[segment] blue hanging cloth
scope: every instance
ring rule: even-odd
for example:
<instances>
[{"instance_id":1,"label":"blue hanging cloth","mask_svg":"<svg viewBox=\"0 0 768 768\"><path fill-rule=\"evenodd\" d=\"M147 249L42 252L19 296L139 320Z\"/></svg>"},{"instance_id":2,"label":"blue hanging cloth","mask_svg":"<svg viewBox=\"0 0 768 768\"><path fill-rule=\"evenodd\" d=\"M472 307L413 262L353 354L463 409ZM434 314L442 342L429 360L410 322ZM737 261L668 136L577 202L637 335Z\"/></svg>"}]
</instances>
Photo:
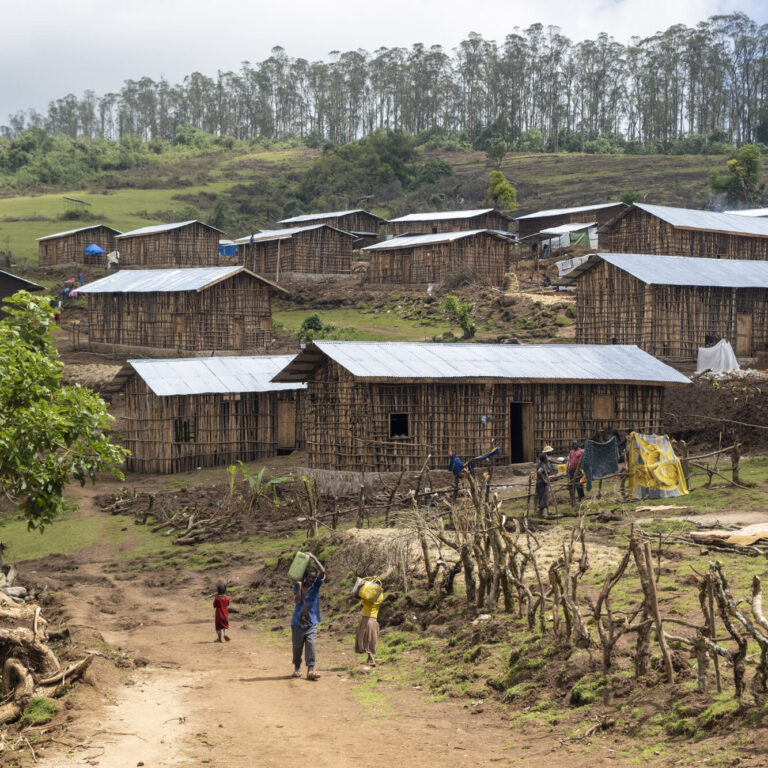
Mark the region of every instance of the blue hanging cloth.
<instances>
[{"instance_id":1,"label":"blue hanging cloth","mask_svg":"<svg viewBox=\"0 0 768 768\"><path fill-rule=\"evenodd\" d=\"M473 463L490 458L500 453L500 446L483 455L471 458L465 463L453 452L449 452L449 471L453 472L459 478L465 469L474 476L474 470Z\"/></svg>"}]
</instances>

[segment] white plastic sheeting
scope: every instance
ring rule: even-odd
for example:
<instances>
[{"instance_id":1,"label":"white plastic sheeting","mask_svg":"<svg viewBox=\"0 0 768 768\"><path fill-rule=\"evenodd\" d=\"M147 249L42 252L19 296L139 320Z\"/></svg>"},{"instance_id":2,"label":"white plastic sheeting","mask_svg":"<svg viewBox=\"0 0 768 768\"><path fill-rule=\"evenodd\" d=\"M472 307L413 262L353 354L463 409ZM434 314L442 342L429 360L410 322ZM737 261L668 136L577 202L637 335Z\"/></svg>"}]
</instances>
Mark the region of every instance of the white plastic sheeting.
<instances>
[{"instance_id":1,"label":"white plastic sheeting","mask_svg":"<svg viewBox=\"0 0 768 768\"><path fill-rule=\"evenodd\" d=\"M712 347L698 349L697 364L697 374L709 370L716 373L727 372L739 370L739 365L731 344L727 340L723 339Z\"/></svg>"}]
</instances>

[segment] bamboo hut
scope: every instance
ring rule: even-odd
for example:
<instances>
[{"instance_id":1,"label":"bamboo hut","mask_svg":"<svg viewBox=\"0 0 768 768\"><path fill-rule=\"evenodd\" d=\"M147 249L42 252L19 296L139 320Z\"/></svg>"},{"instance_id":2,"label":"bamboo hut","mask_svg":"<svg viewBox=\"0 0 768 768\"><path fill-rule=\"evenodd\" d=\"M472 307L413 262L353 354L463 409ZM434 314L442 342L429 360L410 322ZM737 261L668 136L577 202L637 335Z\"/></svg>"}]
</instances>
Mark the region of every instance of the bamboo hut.
<instances>
[{"instance_id":1,"label":"bamboo hut","mask_svg":"<svg viewBox=\"0 0 768 768\"><path fill-rule=\"evenodd\" d=\"M274 384L269 380L293 359L292 355L275 356L223 357L159 360L129 360L116 377L125 392L125 445L130 451L125 464L129 471L166 474L190 471L202 467L229 465L239 460L246 462L290 452L302 446L300 405L302 384Z\"/></svg>"},{"instance_id":2,"label":"bamboo hut","mask_svg":"<svg viewBox=\"0 0 768 768\"><path fill-rule=\"evenodd\" d=\"M222 233L216 228L195 220L168 224L143 227L120 235L115 238L116 247L120 252L120 267L206 267L215 266L220 263L219 242Z\"/></svg>"},{"instance_id":3,"label":"bamboo hut","mask_svg":"<svg viewBox=\"0 0 768 768\"><path fill-rule=\"evenodd\" d=\"M0 270L0 318L4 312L3 303L4 299L9 297L22 290L33 292L44 290L42 286L26 279L2 270Z\"/></svg>"},{"instance_id":4,"label":"bamboo hut","mask_svg":"<svg viewBox=\"0 0 768 768\"><path fill-rule=\"evenodd\" d=\"M106 260L104 254L86 254L85 249L92 244L96 244L103 250L105 254L115 250L115 237L121 234L119 231L103 224L100 224L57 233L37 238L39 259L39 266L44 267L66 264L76 264L106 266Z\"/></svg>"},{"instance_id":5,"label":"bamboo hut","mask_svg":"<svg viewBox=\"0 0 768 768\"><path fill-rule=\"evenodd\" d=\"M88 297L89 346L96 351L128 351L138 349L147 354L177 352L240 353L264 351L272 344L271 297L276 290L285 293L283 289L240 266L184 269L122 270L77 289Z\"/></svg>"},{"instance_id":6,"label":"bamboo hut","mask_svg":"<svg viewBox=\"0 0 768 768\"><path fill-rule=\"evenodd\" d=\"M277 282L287 276L298 277L339 275L351 273L352 252L355 235L326 224L316 224L308 226L262 231L235 241L240 251L242 264L255 273L269 276Z\"/></svg>"},{"instance_id":7,"label":"bamboo hut","mask_svg":"<svg viewBox=\"0 0 768 768\"><path fill-rule=\"evenodd\" d=\"M768 260L768 219L741 215L636 203L599 229L600 248L612 253L638 253L713 258Z\"/></svg>"},{"instance_id":8,"label":"bamboo hut","mask_svg":"<svg viewBox=\"0 0 768 768\"><path fill-rule=\"evenodd\" d=\"M551 209L539 211L516 217L518 239L522 240L538 233L545 229L549 229L567 224L590 222L595 221L599 228L616 217L619 213L627 208L626 204L619 202L609 203L557 209Z\"/></svg>"},{"instance_id":9,"label":"bamboo hut","mask_svg":"<svg viewBox=\"0 0 768 768\"><path fill-rule=\"evenodd\" d=\"M602 253L593 255L559 280L563 284L576 286L577 323L576 338L579 343L633 344L658 357L682 360L696 359L698 347L709 346L722 338L731 341L737 356L748 357L768 348L768 263L659 255Z\"/></svg>"},{"instance_id":10,"label":"bamboo hut","mask_svg":"<svg viewBox=\"0 0 768 768\"><path fill-rule=\"evenodd\" d=\"M362 249L370 261L368 280L375 284L423 284L438 283L453 275L467 274L482 282L501 285L510 261L510 239L496 232L485 230L472 230L431 235L400 236Z\"/></svg>"},{"instance_id":11,"label":"bamboo hut","mask_svg":"<svg viewBox=\"0 0 768 768\"><path fill-rule=\"evenodd\" d=\"M690 383L686 377L634 346L447 344L316 341L308 346L272 380L281 383L308 383L304 435L312 468L347 471L381 471L418 470L430 456L437 466L447 461L450 450L465 460L500 446L499 463L530 462L545 443L564 453L573 439L591 437L605 429L662 432L664 386Z\"/></svg>"},{"instance_id":12,"label":"bamboo hut","mask_svg":"<svg viewBox=\"0 0 768 768\"><path fill-rule=\"evenodd\" d=\"M433 234L471 230L483 229L507 232L512 218L508 214L493 208L471 210L415 213L389 220L394 236L422 234Z\"/></svg>"},{"instance_id":13,"label":"bamboo hut","mask_svg":"<svg viewBox=\"0 0 768 768\"><path fill-rule=\"evenodd\" d=\"M363 209L354 209L352 210L306 214L284 219L276 223L279 227L288 228L302 227L325 224L355 235L357 239L365 244L370 244L378 240L381 228L387 224L387 220Z\"/></svg>"}]
</instances>

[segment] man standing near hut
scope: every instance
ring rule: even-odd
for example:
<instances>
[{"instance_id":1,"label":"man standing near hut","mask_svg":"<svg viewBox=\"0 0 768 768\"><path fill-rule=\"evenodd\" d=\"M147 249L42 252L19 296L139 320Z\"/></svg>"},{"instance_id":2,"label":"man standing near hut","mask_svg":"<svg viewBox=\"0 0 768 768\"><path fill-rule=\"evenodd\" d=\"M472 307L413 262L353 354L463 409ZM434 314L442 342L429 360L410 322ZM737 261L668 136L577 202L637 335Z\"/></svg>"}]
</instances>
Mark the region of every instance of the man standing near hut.
<instances>
[{"instance_id":1,"label":"man standing near hut","mask_svg":"<svg viewBox=\"0 0 768 768\"><path fill-rule=\"evenodd\" d=\"M549 471L549 464L548 457L545 453L541 453L539 457L539 462L536 468L535 476L536 478L536 491L537 507L540 515L543 519L548 517L548 512L550 492Z\"/></svg>"},{"instance_id":2,"label":"man standing near hut","mask_svg":"<svg viewBox=\"0 0 768 768\"><path fill-rule=\"evenodd\" d=\"M574 487L580 503L584 499L585 495L581 480L581 461L585 451L579 447L578 441L574 440L572 443L572 447L569 453L568 464L569 489L572 503L574 500Z\"/></svg>"}]
</instances>

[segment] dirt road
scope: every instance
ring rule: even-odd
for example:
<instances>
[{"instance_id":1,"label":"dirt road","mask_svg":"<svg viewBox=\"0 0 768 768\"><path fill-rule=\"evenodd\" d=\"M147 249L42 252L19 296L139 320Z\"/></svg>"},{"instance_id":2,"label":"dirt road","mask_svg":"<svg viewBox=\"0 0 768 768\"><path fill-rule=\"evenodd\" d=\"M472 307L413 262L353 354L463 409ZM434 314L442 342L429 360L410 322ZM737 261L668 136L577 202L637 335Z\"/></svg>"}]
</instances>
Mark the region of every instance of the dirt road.
<instances>
[{"instance_id":1,"label":"dirt road","mask_svg":"<svg viewBox=\"0 0 768 768\"><path fill-rule=\"evenodd\" d=\"M72 624L91 623L97 614L108 645L148 659L149 665L120 674L110 685L100 681L97 665L97 688L87 708L75 722L69 741L83 746L38 763L46 768L97 765L101 768L125 768L133 765L158 766L258 766L282 768L297 762L322 768L354 766L459 766L492 764L522 766L552 765L554 743L515 733L496 715L474 714L451 703L427 703L420 691L389 689L360 695L360 685L348 672L357 661L346 644L320 634L318 668L322 676L317 682L291 678L290 643L282 634L248 628L232 621L232 643L213 644L212 615L192 575L186 588L169 595L126 581L80 590L80 601L73 606ZM88 581L99 574L98 564L82 567Z\"/></svg>"}]
</instances>

